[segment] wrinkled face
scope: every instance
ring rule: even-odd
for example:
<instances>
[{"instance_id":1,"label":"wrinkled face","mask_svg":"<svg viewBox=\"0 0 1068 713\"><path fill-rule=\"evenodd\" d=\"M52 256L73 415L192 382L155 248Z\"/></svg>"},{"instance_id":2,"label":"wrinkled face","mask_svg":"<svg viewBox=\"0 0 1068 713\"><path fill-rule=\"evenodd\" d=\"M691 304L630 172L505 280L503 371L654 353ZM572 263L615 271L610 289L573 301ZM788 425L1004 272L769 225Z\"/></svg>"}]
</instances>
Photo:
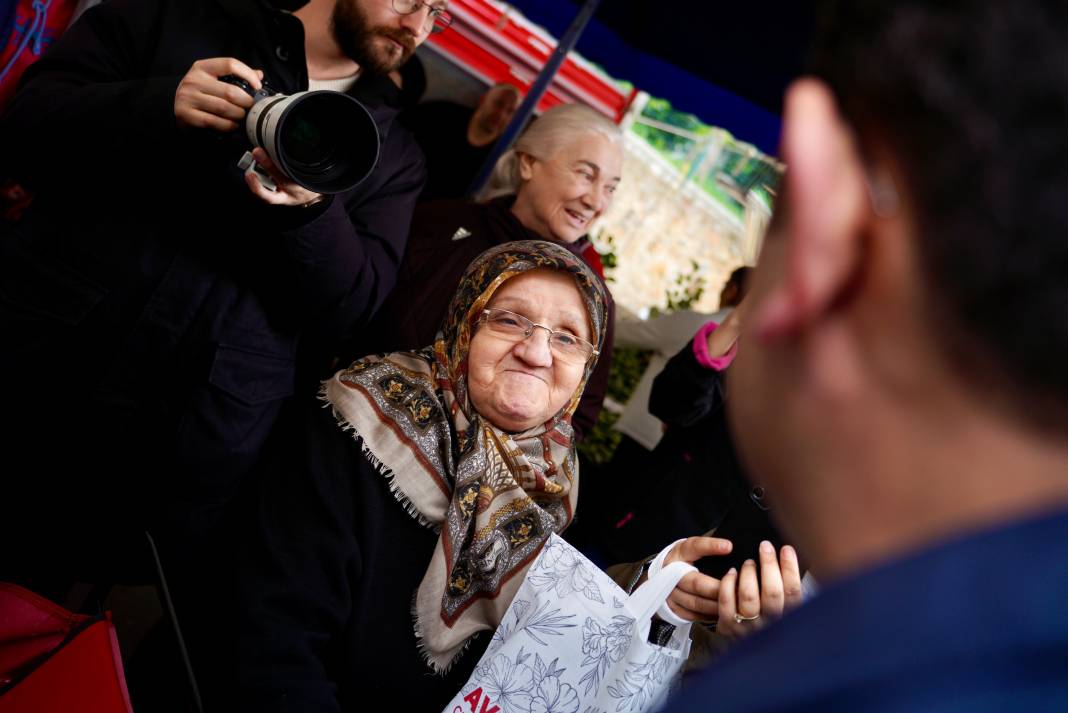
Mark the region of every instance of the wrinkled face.
<instances>
[{"instance_id":1,"label":"wrinkled face","mask_svg":"<svg viewBox=\"0 0 1068 713\"><path fill-rule=\"evenodd\" d=\"M591 131L577 135L561 145L552 156L541 159L525 154L519 155L521 183L513 211L523 224L546 239L569 244L585 235L591 222L607 210L621 177L622 151L620 146L600 133Z\"/></svg>"},{"instance_id":2,"label":"wrinkled face","mask_svg":"<svg viewBox=\"0 0 1068 713\"><path fill-rule=\"evenodd\" d=\"M514 90L507 87L493 87L481 100L473 116L473 120L480 131L498 137L504 130L514 114L519 102L519 96Z\"/></svg>"},{"instance_id":3,"label":"wrinkled face","mask_svg":"<svg viewBox=\"0 0 1068 713\"><path fill-rule=\"evenodd\" d=\"M546 422L569 403L583 376L585 364L567 363L554 357L549 347L547 331L538 328L526 339L515 341L497 335L481 327L471 340L468 357L468 391L475 410L497 427L509 432L519 432ZM498 289L487 306L511 311L558 331L567 331L595 343L581 295L572 277L560 271L534 270L508 280Z\"/></svg>"},{"instance_id":4,"label":"wrinkled face","mask_svg":"<svg viewBox=\"0 0 1068 713\"><path fill-rule=\"evenodd\" d=\"M425 27L428 9L423 5L414 13L403 16L394 10L390 0L337 0L334 8L331 25L333 35L345 54L360 65L362 69L381 75L387 74L404 64L430 33ZM445 7L447 2L430 0L431 5Z\"/></svg>"}]
</instances>

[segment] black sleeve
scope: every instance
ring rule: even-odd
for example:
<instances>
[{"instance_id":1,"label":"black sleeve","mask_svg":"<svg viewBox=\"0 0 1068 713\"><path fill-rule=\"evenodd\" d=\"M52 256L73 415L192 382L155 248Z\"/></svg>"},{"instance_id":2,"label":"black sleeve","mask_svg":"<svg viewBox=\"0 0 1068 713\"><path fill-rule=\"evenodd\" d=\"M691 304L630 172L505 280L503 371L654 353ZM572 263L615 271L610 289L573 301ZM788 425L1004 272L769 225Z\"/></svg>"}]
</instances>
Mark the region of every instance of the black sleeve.
<instances>
[{"instance_id":1,"label":"black sleeve","mask_svg":"<svg viewBox=\"0 0 1068 713\"><path fill-rule=\"evenodd\" d=\"M355 535L356 499L353 483L363 465L361 456L350 448L353 442L338 429L329 411L309 407L303 432L276 430L296 437L282 449L285 455L271 459L256 506L250 509L250 522L244 530L239 589L240 607L239 675L243 709L260 713L276 711L338 711L337 686L331 677L352 608L353 592L361 572L360 549Z\"/></svg>"},{"instance_id":2,"label":"black sleeve","mask_svg":"<svg viewBox=\"0 0 1068 713\"><path fill-rule=\"evenodd\" d=\"M649 412L669 425L688 426L707 416L723 406L725 396L722 372L705 367L698 362L693 350L692 340L672 358L653 382L649 403Z\"/></svg>"},{"instance_id":3,"label":"black sleeve","mask_svg":"<svg viewBox=\"0 0 1068 713\"><path fill-rule=\"evenodd\" d=\"M385 182L370 198L347 208L339 196L324 202L329 204L320 209L289 208L293 211L316 210L314 217L305 224L283 232L282 237L294 300L289 307L299 310L302 323L310 322L316 331L329 335L332 341L348 340L355 330L367 323L394 287L407 240L416 201L426 178L422 155L413 141L407 137L391 153L384 155L379 169L391 172Z\"/></svg>"}]
</instances>

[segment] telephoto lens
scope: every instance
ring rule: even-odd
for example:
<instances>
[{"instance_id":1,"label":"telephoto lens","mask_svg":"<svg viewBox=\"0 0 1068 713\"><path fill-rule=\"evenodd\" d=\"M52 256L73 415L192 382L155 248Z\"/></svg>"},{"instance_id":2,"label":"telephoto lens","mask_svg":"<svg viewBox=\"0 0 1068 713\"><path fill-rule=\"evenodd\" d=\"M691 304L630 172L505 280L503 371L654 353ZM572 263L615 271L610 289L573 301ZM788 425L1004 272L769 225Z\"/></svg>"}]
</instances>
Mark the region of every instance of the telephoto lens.
<instances>
[{"instance_id":1,"label":"telephoto lens","mask_svg":"<svg viewBox=\"0 0 1068 713\"><path fill-rule=\"evenodd\" d=\"M288 95L274 93L265 82L261 91L253 91L247 83L231 74L220 79L237 85L253 96L255 102L245 119L245 132L252 145L264 149L284 174L308 190L323 194L336 194L352 189L365 179L375 167L379 153L379 136L376 124L367 109L357 100L347 94L326 90L306 91Z\"/></svg>"}]
</instances>

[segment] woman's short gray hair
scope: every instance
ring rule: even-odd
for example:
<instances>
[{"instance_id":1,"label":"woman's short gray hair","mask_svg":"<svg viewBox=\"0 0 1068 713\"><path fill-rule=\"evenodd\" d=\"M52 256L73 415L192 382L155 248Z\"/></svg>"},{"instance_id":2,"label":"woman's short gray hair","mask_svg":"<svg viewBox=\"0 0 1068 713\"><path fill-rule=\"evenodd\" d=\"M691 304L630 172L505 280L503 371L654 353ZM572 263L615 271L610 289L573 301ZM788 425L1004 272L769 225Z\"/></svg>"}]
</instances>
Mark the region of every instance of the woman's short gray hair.
<instances>
[{"instance_id":1,"label":"woman's short gray hair","mask_svg":"<svg viewBox=\"0 0 1068 713\"><path fill-rule=\"evenodd\" d=\"M518 153L522 152L539 159L545 159L553 155L559 147L577 135L597 132L618 146L622 141L622 132L618 126L602 114L584 104L562 104L549 109L529 125L512 146L497 161L487 185L478 197L485 200L518 192L521 182L519 167Z\"/></svg>"}]
</instances>

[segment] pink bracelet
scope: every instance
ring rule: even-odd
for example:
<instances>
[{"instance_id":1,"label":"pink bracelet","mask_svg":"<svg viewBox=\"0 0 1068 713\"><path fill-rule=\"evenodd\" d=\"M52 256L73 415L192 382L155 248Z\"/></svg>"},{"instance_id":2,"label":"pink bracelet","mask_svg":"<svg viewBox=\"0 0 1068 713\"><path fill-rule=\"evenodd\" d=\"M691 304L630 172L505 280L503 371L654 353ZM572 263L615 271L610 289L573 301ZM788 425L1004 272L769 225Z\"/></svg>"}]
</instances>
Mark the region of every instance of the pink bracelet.
<instances>
[{"instance_id":1,"label":"pink bracelet","mask_svg":"<svg viewBox=\"0 0 1068 713\"><path fill-rule=\"evenodd\" d=\"M719 324L711 320L697 332L693 340L693 352L698 363L706 368L718 371L726 369L732 362L736 354L737 343L732 344L726 353L717 357L712 357L708 350L708 336L718 328Z\"/></svg>"}]
</instances>

